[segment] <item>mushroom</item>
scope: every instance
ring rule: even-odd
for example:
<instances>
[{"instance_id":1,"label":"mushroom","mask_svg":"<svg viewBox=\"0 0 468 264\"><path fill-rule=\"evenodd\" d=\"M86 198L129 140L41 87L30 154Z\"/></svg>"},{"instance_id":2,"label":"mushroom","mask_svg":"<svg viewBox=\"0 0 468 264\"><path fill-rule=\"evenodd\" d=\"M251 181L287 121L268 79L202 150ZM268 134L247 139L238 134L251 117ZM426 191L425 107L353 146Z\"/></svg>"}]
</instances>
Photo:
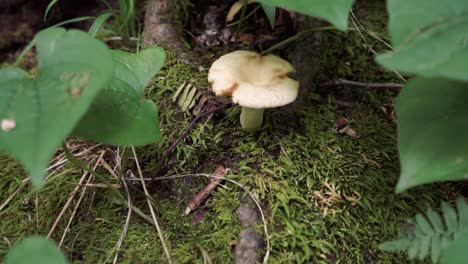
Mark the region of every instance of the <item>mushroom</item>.
<instances>
[{"instance_id":1,"label":"mushroom","mask_svg":"<svg viewBox=\"0 0 468 264\"><path fill-rule=\"evenodd\" d=\"M228 95L232 96L232 101L242 106L240 120L242 128L247 131L252 133L258 131L262 125L264 109L282 106L292 102L297 98L299 83L287 76L295 69L286 61L274 55L269 55L263 56L255 52L249 51L235 51L222 56L212 64L208 74L208 81L211 83L213 92L218 96Z\"/></svg>"}]
</instances>

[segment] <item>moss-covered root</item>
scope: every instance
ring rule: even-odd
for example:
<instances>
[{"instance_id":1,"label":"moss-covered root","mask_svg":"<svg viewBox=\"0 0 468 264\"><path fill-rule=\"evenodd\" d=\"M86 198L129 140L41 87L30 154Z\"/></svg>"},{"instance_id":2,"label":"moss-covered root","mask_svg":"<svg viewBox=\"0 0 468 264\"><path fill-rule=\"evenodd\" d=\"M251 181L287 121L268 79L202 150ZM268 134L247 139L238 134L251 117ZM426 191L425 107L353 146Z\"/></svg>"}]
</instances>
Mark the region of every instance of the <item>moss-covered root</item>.
<instances>
[{"instance_id":1,"label":"moss-covered root","mask_svg":"<svg viewBox=\"0 0 468 264\"><path fill-rule=\"evenodd\" d=\"M242 109L240 119L241 124L242 128L248 132L253 133L258 131L261 127L263 121L263 117L264 109L251 108L247 107L242 107Z\"/></svg>"}]
</instances>

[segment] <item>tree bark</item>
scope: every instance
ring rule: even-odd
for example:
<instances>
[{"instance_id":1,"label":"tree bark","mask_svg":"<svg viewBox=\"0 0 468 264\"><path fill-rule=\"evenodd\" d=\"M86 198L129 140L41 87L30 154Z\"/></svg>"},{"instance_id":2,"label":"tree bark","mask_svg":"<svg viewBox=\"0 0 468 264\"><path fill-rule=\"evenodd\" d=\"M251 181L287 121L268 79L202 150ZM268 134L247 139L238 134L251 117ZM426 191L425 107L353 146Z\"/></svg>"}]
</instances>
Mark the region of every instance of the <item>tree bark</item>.
<instances>
[{"instance_id":1,"label":"tree bark","mask_svg":"<svg viewBox=\"0 0 468 264\"><path fill-rule=\"evenodd\" d=\"M174 50L183 50L182 35L177 25L175 18L174 0L150 0L147 4L145 12L143 40L143 44L148 47L154 45L161 45Z\"/></svg>"}]
</instances>

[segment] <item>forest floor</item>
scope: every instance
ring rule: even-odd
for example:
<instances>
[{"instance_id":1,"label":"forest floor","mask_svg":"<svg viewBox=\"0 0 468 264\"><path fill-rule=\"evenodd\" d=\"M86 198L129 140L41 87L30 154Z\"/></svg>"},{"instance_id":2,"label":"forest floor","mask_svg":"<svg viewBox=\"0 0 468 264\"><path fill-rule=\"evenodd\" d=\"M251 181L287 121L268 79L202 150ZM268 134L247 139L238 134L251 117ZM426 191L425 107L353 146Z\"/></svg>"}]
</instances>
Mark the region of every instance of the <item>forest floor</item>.
<instances>
[{"instance_id":1,"label":"forest floor","mask_svg":"<svg viewBox=\"0 0 468 264\"><path fill-rule=\"evenodd\" d=\"M317 84L340 78L369 83L401 82L398 76L379 67L373 60L373 50L380 52L388 48L375 36L388 42L384 1L361 1L356 18L365 30L351 30L346 33L331 31L323 32L322 51L320 70L305 102L292 114L278 109L266 110L264 126L258 134L252 135L241 130L239 123L240 107L233 106L196 124L185 139L177 145L160 172L165 175L193 175L181 178L156 181L149 184L149 190L153 198L157 216L174 263L203 263L207 256L215 263L232 263L234 249L241 227L236 214L243 191L239 186L226 181L196 210L188 215L184 214L188 201L207 184L208 179L193 174L212 174L219 165L229 169L226 178L237 182L258 198L265 217L271 246L270 263L407 263L406 257L378 250L379 242L395 238L401 225L418 211L433 207L457 194L450 184L439 184L417 188L395 195L395 187L399 174L394 106L397 89L346 87L321 87ZM47 235L82 176L82 172L68 164L51 173L44 187L38 192L22 182L27 176L18 162L0 153L0 259L5 255L12 243L29 234ZM63 238L62 248L73 263L110 263L114 257L114 247L126 225L127 210L108 188L81 188L51 235L57 242ZM207 69L216 56L229 50L220 48L205 52L206 64L195 67L177 62L173 54L169 54L165 66L148 87L146 96L157 102L163 138L160 143L135 149L145 177L153 176L162 154L179 136L194 118L190 111L182 111L172 98L182 83L189 82L201 89L208 89ZM119 250L119 263L162 263L166 260L155 227L136 214L131 215L126 236ZM79 157L93 165L104 150L104 158L113 168L116 149L108 146L97 146ZM146 198L138 184L130 184L130 193L134 204L150 215ZM343 117L348 119L350 126L362 135L358 139L334 131L335 121ZM69 140L76 153L94 146L85 142ZM137 168L132 158L127 167L137 176ZM263 223L259 221L255 228L264 237ZM100 165L96 170L108 176L108 170ZM348 102L345 106L336 104L336 100ZM55 163L62 157L59 150ZM65 232L69 219L73 220ZM109 176L110 183L117 183Z\"/></svg>"}]
</instances>

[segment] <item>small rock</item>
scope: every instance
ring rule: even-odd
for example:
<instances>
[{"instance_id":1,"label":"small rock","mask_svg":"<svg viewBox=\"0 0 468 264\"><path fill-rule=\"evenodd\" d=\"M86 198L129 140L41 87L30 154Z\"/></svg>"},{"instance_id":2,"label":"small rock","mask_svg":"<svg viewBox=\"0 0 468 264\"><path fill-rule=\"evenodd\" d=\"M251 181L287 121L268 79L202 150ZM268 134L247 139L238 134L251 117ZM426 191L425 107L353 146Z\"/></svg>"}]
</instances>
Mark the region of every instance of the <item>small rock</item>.
<instances>
[{"instance_id":1,"label":"small rock","mask_svg":"<svg viewBox=\"0 0 468 264\"><path fill-rule=\"evenodd\" d=\"M237 212L237 216L240 223L243 228L250 227L255 225L258 219L258 215L256 209L250 207L244 206L242 206L238 208Z\"/></svg>"},{"instance_id":2,"label":"small rock","mask_svg":"<svg viewBox=\"0 0 468 264\"><path fill-rule=\"evenodd\" d=\"M238 241L235 250L235 264L255 264L259 260L260 254L260 250L263 246L263 242L261 238L251 226L241 231L238 237Z\"/></svg>"}]
</instances>

